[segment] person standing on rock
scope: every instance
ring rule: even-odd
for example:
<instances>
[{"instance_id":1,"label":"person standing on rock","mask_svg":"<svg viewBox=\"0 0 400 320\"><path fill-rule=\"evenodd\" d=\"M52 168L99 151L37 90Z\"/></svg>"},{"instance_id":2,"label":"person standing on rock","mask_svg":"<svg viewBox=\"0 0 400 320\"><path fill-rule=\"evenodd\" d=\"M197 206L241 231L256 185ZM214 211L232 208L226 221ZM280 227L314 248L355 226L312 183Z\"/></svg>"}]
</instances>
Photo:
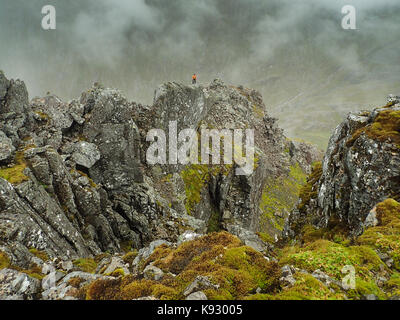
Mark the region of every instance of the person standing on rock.
<instances>
[{"instance_id":1,"label":"person standing on rock","mask_svg":"<svg viewBox=\"0 0 400 320\"><path fill-rule=\"evenodd\" d=\"M196 84L197 82L197 75L195 74L193 74L192 79L192 84Z\"/></svg>"}]
</instances>

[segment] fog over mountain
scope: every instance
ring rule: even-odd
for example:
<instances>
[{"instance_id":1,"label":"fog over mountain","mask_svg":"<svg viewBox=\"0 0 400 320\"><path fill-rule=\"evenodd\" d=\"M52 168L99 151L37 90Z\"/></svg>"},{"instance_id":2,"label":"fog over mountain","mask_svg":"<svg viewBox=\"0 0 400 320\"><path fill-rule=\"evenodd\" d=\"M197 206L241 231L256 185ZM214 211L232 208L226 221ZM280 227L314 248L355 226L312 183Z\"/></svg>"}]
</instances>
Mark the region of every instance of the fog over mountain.
<instances>
[{"instance_id":1,"label":"fog over mountain","mask_svg":"<svg viewBox=\"0 0 400 320\"><path fill-rule=\"evenodd\" d=\"M192 74L196 71L200 82L208 82L217 77L228 83L260 89L270 114L277 117L289 136L301 138L325 146L332 129L348 111L379 105L388 93L400 93L400 2L396 0L302 0L88 0L82 1L56 0L0 0L0 67L9 78L20 78L25 81L31 96L44 95L49 91L65 99L76 97L95 81L121 89L131 100L151 104L154 90L159 84L168 81L189 82ZM47 4L53 4L57 11L57 30L45 31L41 28L41 7ZM357 10L357 30L342 30L342 7L348 4L354 5Z\"/></svg>"}]
</instances>

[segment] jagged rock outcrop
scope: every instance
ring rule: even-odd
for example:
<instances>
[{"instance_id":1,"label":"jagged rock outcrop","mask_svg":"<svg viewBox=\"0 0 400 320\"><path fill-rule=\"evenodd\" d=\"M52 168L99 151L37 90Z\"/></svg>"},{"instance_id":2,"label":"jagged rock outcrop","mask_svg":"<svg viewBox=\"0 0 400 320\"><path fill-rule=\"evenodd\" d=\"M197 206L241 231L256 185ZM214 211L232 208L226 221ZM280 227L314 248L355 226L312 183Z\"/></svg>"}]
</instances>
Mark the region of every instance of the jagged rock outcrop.
<instances>
[{"instance_id":1,"label":"jagged rock outcrop","mask_svg":"<svg viewBox=\"0 0 400 320\"><path fill-rule=\"evenodd\" d=\"M160 238L176 240L181 233L188 229L197 231L204 228L203 222L172 210L143 178L139 155L140 141L132 115L135 104L130 103L116 90L103 89L97 86L82 95L81 99L65 103L55 96L33 99L30 104L24 83L20 81L7 80L0 72L1 93L0 110L1 165L0 174L0 249L7 254L12 264L26 268L32 264L33 255L28 249L34 248L45 251L51 258L70 259L93 256L105 251L120 252L122 243L128 243L133 247L140 248L148 242Z\"/></svg>"},{"instance_id":2,"label":"jagged rock outcrop","mask_svg":"<svg viewBox=\"0 0 400 320\"><path fill-rule=\"evenodd\" d=\"M124 246L140 249L154 240L177 242L186 231L199 234L214 230L225 229L239 236L248 245L261 251L269 248L255 233L261 231L276 235L280 230L275 228L264 230L260 223L261 219L269 221L264 212L267 205L260 205L265 194L264 185L291 176L291 167L295 166L302 172L309 172L311 163L320 156L316 149L305 144L287 140L273 119L267 116L260 94L253 90L228 86L217 80L206 86L185 86L174 83L165 84L156 91L153 106L145 106L127 101L121 92L96 84L79 98L66 103L54 95L30 101L23 81L8 80L0 73L0 250L10 258L10 265L28 268L38 264L32 250L44 251L51 259L66 261L84 257L94 257L104 252L117 253ZM157 128L168 131L170 121L176 121L178 130L191 128L200 133L202 128L221 129L254 129L256 166L253 174L242 176L236 175L238 165L172 165L156 166L147 164L146 153L149 143L145 136L150 129ZM273 204L268 204L270 210L274 210ZM293 195L297 197L296 192L288 189ZM278 218L283 221L282 212Z\"/></svg>"},{"instance_id":3,"label":"jagged rock outcrop","mask_svg":"<svg viewBox=\"0 0 400 320\"><path fill-rule=\"evenodd\" d=\"M380 202L388 198L393 198L397 199L400 193L400 155L399 151L400 141L400 108L399 101L396 97L390 96L386 107L376 108L371 112L365 111L350 113L347 117L335 130L330 140L321 168L313 175L318 175L309 192L300 203L299 210L295 210L291 215L285 230L286 235L295 235L294 229L298 232L299 226L309 223L319 228L327 227L330 222L341 223L353 235L360 235L366 227L376 225L378 221L374 217L374 207Z\"/></svg>"},{"instance_id":4,"label":"jagged rock outcrop","mask_svg":"<svg viewBox=\"0 0 400 320\"><path fill-rule=\"evenodd\" d=\"M162 186L156 189L171 202L171 206L178 211L183 210L197 218L206 221L211 229L223 228L240 237L249 235L248 241L256 242L255 237L248 233L262 231L271 235L278 234L279 223L269 223L275 213L277 218L282 221L285 213L270 204L274 201L268 201L269 190L265 188L266 184L279 185L282 178L290 179L291 167L299 167L302 172L309 172L312 163L322 157L317 149L304 143L290 141L285 138L282 131L276 124L276 119L269 117L260 94L254 90L226 85L221 80L215 80L208 86L186 86L176 83L168 83L156 89L153 106L146 110L148 117L139 117L142 130L142 140L146 140L144 136L151 128L169 128L170 121L176 121L177 132L186 129L194 129L200 135L203 129L217 130L221 132L225 129L254 129L256 166L252 174L240 176L236 174L237 166L221 165L212 166L206 165L173 165L153 167L146 173L155 180L163 179L169 187L166 191ZM287 188L281 193L294 194L294 202L288 201L281 207L287 206L287 214L297 199L297 193ZM267 221L268 227L261 227L260 219ZM273 211L272 216L266 217L266 211ZM283 201L279 198L276 202ZM140 114L146 113L142 110Z\"/></svg>"}]
</instances>

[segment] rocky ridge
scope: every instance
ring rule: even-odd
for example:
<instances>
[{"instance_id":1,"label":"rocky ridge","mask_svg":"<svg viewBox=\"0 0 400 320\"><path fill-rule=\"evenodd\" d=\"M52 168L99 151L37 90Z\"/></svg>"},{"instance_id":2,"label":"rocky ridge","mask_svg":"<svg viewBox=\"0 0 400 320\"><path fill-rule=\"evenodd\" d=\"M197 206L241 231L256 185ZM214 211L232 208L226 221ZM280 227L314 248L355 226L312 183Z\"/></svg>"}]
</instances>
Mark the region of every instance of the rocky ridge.
<instances>
[{"instance_id":1,"label":"rocky ridge","mask_svg":"<svg viewBox=\"0 0 400 320\"><path fill-rule=\"evenodd\" d=\"M89 300L181 300L227 299L272 300L333 299L398 300L400 296L400 205L398 201L398 150L400 143L400 109L398 96L390 96L385 107L350 114L333 134L323 161L318 163L318 152L307 144L288 140L268 115L258 93L250 89L228 86L218 80L207 86L185 86L170 82L157 89L153 106L144 106L127 101L119 91L95 85L77 100L66 103L54 96L33 99L29 104L23 81L8 81L0 72L0 177L0 299ZM167 128L171 120L178 120L178 128L233 128L254 126L257 164L252 175L240 177L233 174L235 166L222 165L213 167L201 165L148 166L145 160L146 134L150 128ZM282 229L283 240L276 241Z\"/></svg>"},{"instance_id":2,"label":"rocky ridge","mask_svg":"<svg viewBox=\"0 0 400 320\"><path fill-rule=\"evenodd\" d=\"M400 172L399 136L400 124L398 119L400 114L400 98L393 95L389 95L386 106L373 109L372 111L362 111L350 113L347 117L335 130L331 138L322 164L314 168L314 180L309 182L309 189L303 193L298 209L292 213L286 226L286 235L298 234L300 226L309 223L318 228L323 228L333 224L341 224L352 235L357 236L362 234L366 228L377 224L376 213L376 205L388 198L398 199L400 192L400 186L399 182Z\"/></svg>"},{"instance_id":3,"label":"rocky ridge","mask_svg":"<svg viewBox=\"0 0 400 320\"><path fill-rule=\"evenodd\" d=\"M258 92L241 87L228 86L218 80L207 86L185 86L175 83L164 84L156 90L153 106L145 106L126 100L121 92L96 84L79 98L66 103L53 95L29 100L24 82L17 80L8 80L0 71L0 249L3 273L2 280L6 285L16 277L24 284L21 289L5 289L1 297L36 298L63 297L46 291L49 286L33 279L44 279L48 274L60 281L61 273L82 272L106 253L112 255L110 265L116 264L128 273L129 268L120 264L121 252L141 249L157 240L178 243L188 234L204 234L208 231L226 230L238 236L246 244L259 251L266 252L272 248L272 242L266 240L279 234L286 216L297 199L297 189L301 182L297 175L305 176L311 169L311 164L321 156L318 150L304 143L287 140L268 113ZM147 148L146 134L150 128L161 128L167 130L169 121L178 120L178 130L189 128L199 131L203 128L221 129L255 128L256 170L249 176L235 176L235 166L220 165L213 167L202 165L150 166L144 161ZM271 202L263 203L267 195L263 186L283 180L291 181L282 191L293 195L288 199L279 195ZM41 296L25 290L27 281L32 283L34 290L45 294ZM276 202L282 203L282 209L270 214ZM81 275L92 280L98 276ZM114 271L109 268L105 274L110 274ZM64 286L56 292L65 292Z\"/></svg>"}]
</instances>

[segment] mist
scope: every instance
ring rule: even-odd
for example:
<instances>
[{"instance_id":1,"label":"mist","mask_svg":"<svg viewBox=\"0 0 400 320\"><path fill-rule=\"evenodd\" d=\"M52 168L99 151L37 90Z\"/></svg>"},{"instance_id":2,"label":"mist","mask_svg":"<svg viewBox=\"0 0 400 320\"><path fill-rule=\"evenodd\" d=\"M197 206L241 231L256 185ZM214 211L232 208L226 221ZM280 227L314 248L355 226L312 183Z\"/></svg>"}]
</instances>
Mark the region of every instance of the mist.
<instances>
[{"instance_id":1,"label":"mist","mask_svg":"<svg viewBox=\"0 0 400 320\"><path fill-rule=\"evenodd\" d=\"M120 0L113 1L101 0L69 1L65 0L0 0L0 67L8 78L19 78L25 81L31 97L45 95L48 91L66 100L77 97L96 81L106 86L120 88L129 99L146 104L152 103L154 89L160 84L169 81L190 83L192 73L197 73L199 81L205 84L219 77L227 83L255 88L263 94L269 113L279 118L288 135L302 138L324 146L331 130L346 112L362 107L367 108L384 101L386 93L400 93L400 4L398 0L371 1L313 0ZM54 5L57 13L57 29L45 31L41 27L41 8L48 4ZM355 6L357 13L357 30L344 30L341 26L342 15L341 8L348 4Z\"/></svg>"}]
</instances>

